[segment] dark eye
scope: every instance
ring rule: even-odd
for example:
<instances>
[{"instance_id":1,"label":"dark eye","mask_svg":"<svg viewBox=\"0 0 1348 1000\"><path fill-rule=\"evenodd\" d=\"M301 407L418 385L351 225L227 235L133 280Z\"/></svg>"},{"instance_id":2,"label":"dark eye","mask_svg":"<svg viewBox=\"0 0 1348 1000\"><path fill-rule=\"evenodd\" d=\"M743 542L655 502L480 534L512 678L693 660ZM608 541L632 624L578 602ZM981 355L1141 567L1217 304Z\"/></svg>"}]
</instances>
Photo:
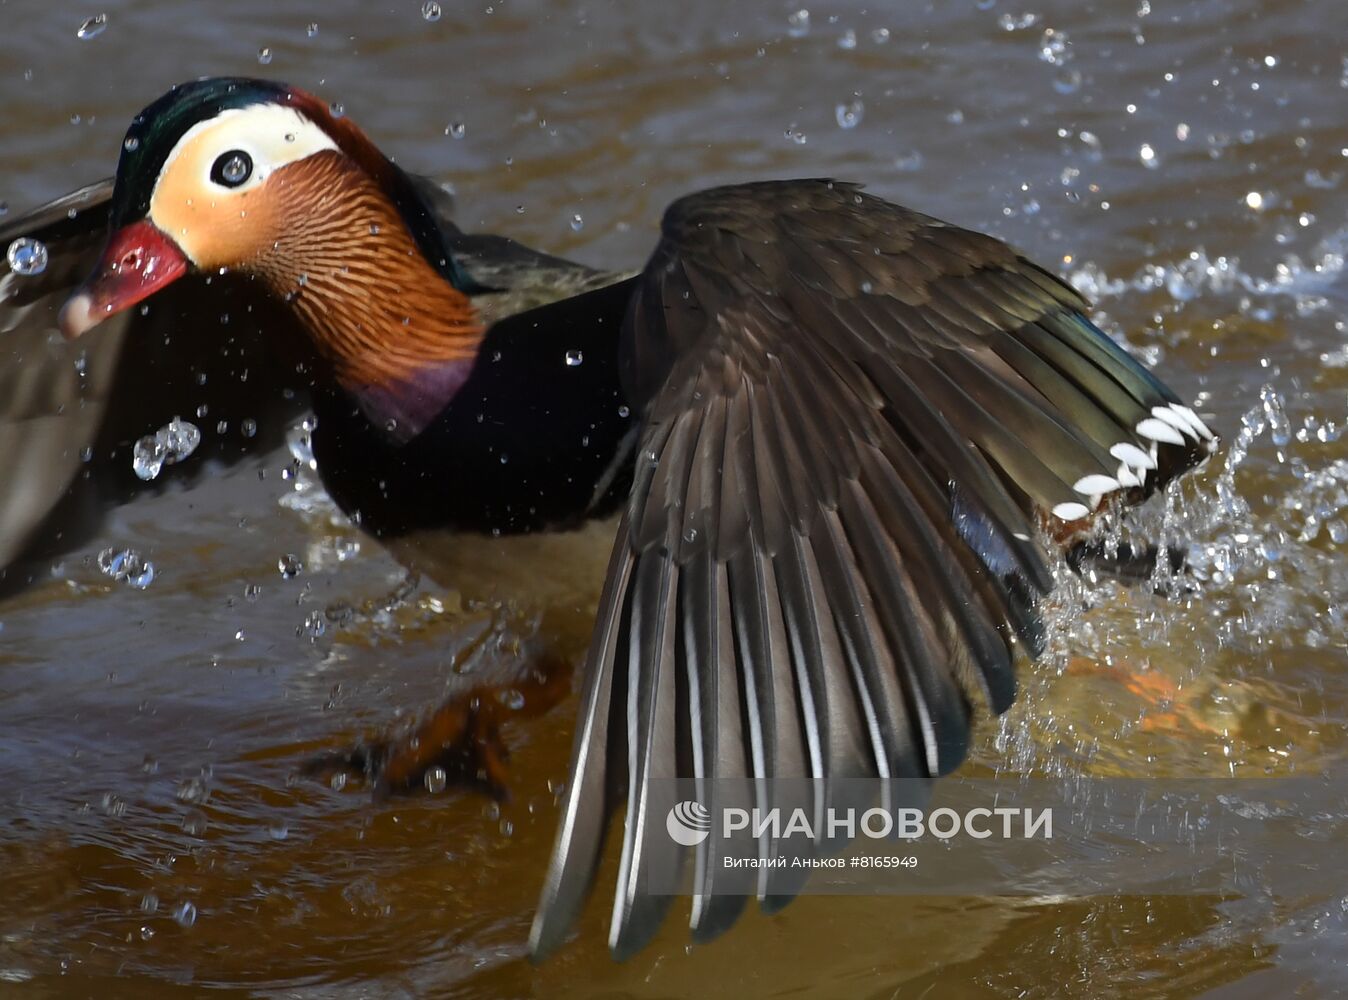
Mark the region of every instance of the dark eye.
<instances>
[{"instance_id":1,"label":"dark eye","mask_svg":"<svg viewBox=\"0 0 1348 1000\"><path fill-rule=\"evenodd\" d=\"M241 150L231 150L220 155L212 166L210 177L213 182L227 188L235 188L246 182L252 174L253 162L249 154Z\"/></svg>"}]
</instances>

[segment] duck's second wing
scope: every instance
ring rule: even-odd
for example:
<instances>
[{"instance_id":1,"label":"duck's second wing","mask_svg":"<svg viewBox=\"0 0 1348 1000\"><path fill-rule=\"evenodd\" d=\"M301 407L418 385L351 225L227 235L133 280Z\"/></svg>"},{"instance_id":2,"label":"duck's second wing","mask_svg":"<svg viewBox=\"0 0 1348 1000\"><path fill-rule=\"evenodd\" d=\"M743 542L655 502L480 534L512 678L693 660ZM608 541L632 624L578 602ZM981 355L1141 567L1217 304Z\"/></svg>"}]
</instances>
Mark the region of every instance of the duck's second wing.
<instances>
[{"instance_id":1,"label":"duck's second wing","mask_svg":"<svg viewBox=\"0 0 1348 1000\"><path fill-rule=\"evenodd\" d=\"M624 337L629 393L644 409L633 491L620 528L590 652L570 786L531 945L541 955L562 941L592 881L609 816L625 794L628 807L610 943L618 956L633 953L656 931L671 896L650 890L652 872L669 885L685 854L654 807L657 786L690 778L704 807L741 781L760 808L772 805L771 778L812 778L809 808L820 816L840 778L929 779L954 769L964 758L974 703L1002 712L1014 698L1013 651L1019 641L1033 654L1043 644L1034 599L1052 586L1038 529L1085 519L1111 493L1137 499L1209 453L1213 435L1177 397L1084 318L1077 293L997 241L888 204L848 185L804 180L723 188L684 198L666 212L662 240L636 288ZM789 897L795 883L762 868L757 883L720 861L734 849L714 826L695 852L693 930L698 939L714 936L735 920L748 890L772 906Z\"/></svg>"},{"instance_id":2,"label":"duck's second wing","mask_svg":"<svg viewBox=\"0 0 1348 1000\"><path fill-rule=\"evenodd\" d=\"M52 555L78 544L106 508L156 484L141 482L132 469L132 445L176 416L200 425L203 441L193 464L199 469L205 456L229 459L280 443L290 419L303 410L307 396L296 376L277 363L263 343L285 338L280 329L294 322L245 283L194 277L175 284L145 304L107 319L94 332L74 343L64 341L55 324L59 308L94 266L108 237L107 219L112 180L89 186L0 226L0 591L22 586L27 575L14 567L17 559ZM45 268L14 271L4 252L19 239L37 239L46 255Z\"/></svg>"}]
</instances>

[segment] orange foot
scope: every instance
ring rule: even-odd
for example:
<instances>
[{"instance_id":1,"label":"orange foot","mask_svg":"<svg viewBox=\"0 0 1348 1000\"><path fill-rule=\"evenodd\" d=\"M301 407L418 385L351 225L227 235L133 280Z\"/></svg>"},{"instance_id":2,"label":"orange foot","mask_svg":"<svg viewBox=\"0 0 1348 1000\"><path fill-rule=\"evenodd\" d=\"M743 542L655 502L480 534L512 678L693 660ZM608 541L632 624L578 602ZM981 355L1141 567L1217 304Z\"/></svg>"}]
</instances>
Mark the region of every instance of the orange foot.
<instances>
[{"instance_id":1,"label":"orange foot","mask_svg":"<svg viewBox=\"0 0 1348 1000\"><path fill-rule=\"evenodd\" d=\"M348 750L327 752L308 761L301 770L305 775L328 783L353 778L365 781L377 797L441 789L450 785L478 788L501 802L509 799L507 760L510 754L501 734L501 725L510 719L541 715L563 700L570 691L570 665L558 656L542 656L525 679L511 685L481 685L448 700L411 731L363 741Z\"/></svg>"},{"instance_id":2,"label":"orange foot","mask_svg":"<svg viewBox=\"0 0 1348 1000\"><path fill-rule=\"evenodd\" d=\"M1084 657L1072 657L1067 666L1067 673L1080 676L1101 676L1120 684L1146 708L1140 724L1142 730L1197 734L1215 734L1220 731L1204 717L1201 702L1204 689L1200 684L1182 687L1162 670L1136 668L1128 665L1106 666Z\"/></svg>"}]
</instances>

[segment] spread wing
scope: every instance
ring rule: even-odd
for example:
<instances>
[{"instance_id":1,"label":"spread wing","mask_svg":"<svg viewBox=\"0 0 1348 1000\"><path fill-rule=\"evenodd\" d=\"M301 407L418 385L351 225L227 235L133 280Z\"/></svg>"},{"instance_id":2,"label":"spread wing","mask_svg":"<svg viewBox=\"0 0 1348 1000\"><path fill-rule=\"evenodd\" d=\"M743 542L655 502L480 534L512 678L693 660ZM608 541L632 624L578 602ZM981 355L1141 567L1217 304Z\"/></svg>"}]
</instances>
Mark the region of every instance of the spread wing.
<instances>
[{"instance_id":1,"label":"spread wing","mask_svg":"<svg viewBox=\"0 0 1348 1000\"><path fill-rule=\"evenodd\" d=\"M200 469L206 456L228 460L281 442L289 419L303 410L305 394L285 391L286 381L298 387L300 380L266 357L261 342L280 336L279 327L293 322L245 285L190 277L174 284L140 308L110 318L76 343L65 342L56 326L57 313L72 290L90 274L106 240L112 180L104 180L0 225L0 469L0 590L23 585L25 574L14 563L69 549L97 525L101 511L155 485L141 482L132 471L131 445L177 416L195 422L203 432L203 443L189 465L160 477L177 479ZM13 272L6 250L20 238L37 239L46 250L46 267L34 273ZM239 432L244 419L255 421L259 431L251 437Z\"/></svg>"},{"instance_id":2,"label":"spread wing","mask_svg":"<svg viewBox=\"0 0 1348 1000\"><path fill-rule=\"evenodd\" d=\"M619 530L590 652L571 781L531 945L537 955L555 948L573 922L594 876L608 819L623 797L628 804L610 943L619 957L636 951L656 932L671 896L650 890L652 873L677 872L687 851L667 834L657 789L673 779L691 779L704 806L737 787L767 808L774 777L807 778L816 816L844 778L931 779L962 761L976 704L1000 714L1014 698L1013 650L1042 647L1034 598L1052 587L1038 528L1087 519L1109 493L1137 499L1208 454L1214 436L1175 395L1088 321L1077 293L1000 243L831 182L797 180L704 191L673 204L630 307L624 342L628 389L645 417L634 484ZM716 826L695 851L693 932L703 940L733 923L749 892L775 907L796 888L779 869L745 873L719 862L744 846L723 841Z\"/></svg>"}]
</instances>

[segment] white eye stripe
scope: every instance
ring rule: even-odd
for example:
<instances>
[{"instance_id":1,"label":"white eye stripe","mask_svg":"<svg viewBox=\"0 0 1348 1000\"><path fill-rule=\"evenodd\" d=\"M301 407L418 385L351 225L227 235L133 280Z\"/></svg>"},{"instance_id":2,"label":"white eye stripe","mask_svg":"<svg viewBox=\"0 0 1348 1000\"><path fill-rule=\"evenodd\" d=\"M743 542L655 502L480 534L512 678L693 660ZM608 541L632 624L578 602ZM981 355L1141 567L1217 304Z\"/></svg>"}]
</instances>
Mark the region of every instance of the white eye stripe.
<instances>
[{"instance_id":1,"label":"white eye stripe","mask_svg":"<svg viewBox=\"0 0 1348 1000\"><path fill-rule=\"evenodd\" d=\"M262 183L275 170L324 150L338 148L331 137L297 110L270 104L261 104L250 107L226 109L210 119L198 123L186 131L171 151L157 179L152 199L178 160L192 151L198 162L202 191L245 191ZM234 188L225 188L211 180L211 172L219 156L235 150L246 153L252 161L252 172L246 181ZM197 151L199 143L207 144Z\"/></svg>"}]
</instances>

